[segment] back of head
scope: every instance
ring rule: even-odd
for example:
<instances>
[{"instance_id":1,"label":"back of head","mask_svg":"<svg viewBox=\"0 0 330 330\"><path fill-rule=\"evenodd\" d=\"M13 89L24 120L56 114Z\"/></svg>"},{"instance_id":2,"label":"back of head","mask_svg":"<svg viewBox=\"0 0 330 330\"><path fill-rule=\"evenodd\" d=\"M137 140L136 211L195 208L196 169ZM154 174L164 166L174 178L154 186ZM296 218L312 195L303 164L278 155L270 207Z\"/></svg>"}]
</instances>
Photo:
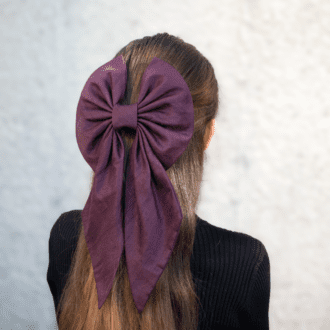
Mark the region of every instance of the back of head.
<instances>
[{"instance_id":1,"label":"back of head","mask_svg":"<svg viewBox=\"0 0 330 330\"><path fill-rule=\"evenodd\" d=\"M219 90L213 67L205 57L193 46L174 36L164 33L159 33L153 36L132 41L118 52L114 57L122 55L126 63L127 69L127 85L124 99L120 104L132 104L138 101L141 80L144 72L153 58L157 57L171 65L181 74L188 86L192 96L194 108L194 133L186 149L179 159L166 171L173 186L181 206L183 217L179 235L175 247L168 263L140 316L137 310L131 292L127 271L124 249L110 294L100 310L98 308L98 303L96 287L91 260L86 243L82 223L81 227L77 247L73 257L69 275L58 306L57 313L59 329L86 329L90 330L97 329L128 329L132 330L139 329L168 329L197 329L199 306L190 268L190 260L193 248L197 221L195 211L199 196L200 185L202 180L205 152L204 136L207 126L217 115L219 106ZM129 150L135 137L135 131L123 127L119 132L123 138L125 147L125 166L129 161ZM95 179L92 175L92 185ZM123 231L125 225L123 220Z\"/></svg>"}]
</instances>

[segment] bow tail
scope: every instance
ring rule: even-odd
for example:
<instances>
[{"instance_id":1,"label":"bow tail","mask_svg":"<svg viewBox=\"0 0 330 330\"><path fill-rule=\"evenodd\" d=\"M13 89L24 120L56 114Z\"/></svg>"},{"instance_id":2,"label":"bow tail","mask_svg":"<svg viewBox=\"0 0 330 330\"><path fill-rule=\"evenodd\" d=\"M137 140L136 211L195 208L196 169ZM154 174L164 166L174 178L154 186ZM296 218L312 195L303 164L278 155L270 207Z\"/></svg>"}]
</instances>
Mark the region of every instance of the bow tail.
<instances>
[{"instance_id":1,"label":"bow tail","mask_svg":"<svg viewBox=\"0 0 330 330\"><path fill-rule=\"evenodd\" d=\"M172 185L164 168L162 167L157 158L149 153L149 157L154 157L152 162L145 159L146 155L142 152L138 156L144 155L142 158L132 157L127 172L125 204L125 245L127 268L129 278L133 297L137 310L141 313L145 306L151 293L162 274L170 258L179 234L183 216L179 201ZM151 175L150 170L157 172L157 176ZM148 166L140 166L143 162L148 162ZM157 177L157 182L151 179Z\"/></svg>"},{"instance_id":2,"label":"bow tail","mask_svg":"<svg viewBox=\"0 0 330 330\"><path fill-rule=\"evenodd\" d=\"M111 290L115 276L117 271L124 246L124 241L122 227L122 207L121 203L122 199L122 168L109 168L106 172L101 171L96 174L94 184L85 206L82 212L82 218L87 246L90 254L95 278L98 297L98 309L102 307ZM104 205L104 200L109 201ZM104 195L109 196L104 199Z\"/></svg>"}]
</instances>

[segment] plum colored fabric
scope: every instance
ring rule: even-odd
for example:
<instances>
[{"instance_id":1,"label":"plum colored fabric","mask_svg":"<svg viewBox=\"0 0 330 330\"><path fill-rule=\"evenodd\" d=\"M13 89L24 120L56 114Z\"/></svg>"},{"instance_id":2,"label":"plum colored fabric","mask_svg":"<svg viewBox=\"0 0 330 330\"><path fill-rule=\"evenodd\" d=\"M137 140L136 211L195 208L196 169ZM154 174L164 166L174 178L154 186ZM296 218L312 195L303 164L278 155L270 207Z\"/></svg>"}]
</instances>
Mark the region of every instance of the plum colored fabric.
<instances>
[{"instance_id":1,"label":"plum colored fabric","mask_svg":"<svg viewBox=\"0 0 330 330\"><path fill-rule=\"evenodd\" d=\"M78 103L76 118L76 135L78 146L83 157L95 173L95 179L89 196L81 214L86 242L92 261L98 296L98 309L102 307L112 287L124 246L128 272L133 298L140 314L168 262L178 237L183 216L179 201L166 172L185 151L193 134L194 128L194 111L192 97L188 86L178 71L171 65L155 57L151 61L143 74L137 103L128 105L120 104L125 94L127 78L127 70L124 58L120 55L93 72L85 84ZM136 130L136 135L129 153L127 165L127 176L124 182L124 143L118 131L126 127ZM123 215L125 224L124 233L122 223Z\"/></svg>"}]
</instances>

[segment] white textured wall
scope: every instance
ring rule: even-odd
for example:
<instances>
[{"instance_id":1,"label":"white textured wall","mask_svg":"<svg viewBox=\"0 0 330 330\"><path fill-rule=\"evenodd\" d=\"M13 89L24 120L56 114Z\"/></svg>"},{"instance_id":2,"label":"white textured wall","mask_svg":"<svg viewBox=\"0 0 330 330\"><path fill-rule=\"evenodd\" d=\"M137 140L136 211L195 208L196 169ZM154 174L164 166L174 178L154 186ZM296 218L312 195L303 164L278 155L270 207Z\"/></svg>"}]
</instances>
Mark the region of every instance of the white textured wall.
<instances>
[{"instance_id":1,"label":"white textured wall","mask_svg":"<svg viewBox=\"0 0 330 330\"><path fill-rule=\"evenodd\" d=\"M261 240L267 248L271 263L270 330L330 330L330 165L330 2L326 0L314 1L299 0L253 1L228 0L180 1L175 0L149 1L101 1L63 0L51 1L24 0L0 2L0 174L0 241L0 329L55 329L54 305L46 280L48 261L48 240L51 227L62 212L83 208L89 192L90 168L80 153L75 138L75 118L77 102L84 84L94 70L112 58L118 50L132 40L161 32L177 35L198 48L213 64L221 89L222 105L214 137L207 151L208 156L198 213L204 219L217 226L249 234Z\"/></svg>"}]
</instances>

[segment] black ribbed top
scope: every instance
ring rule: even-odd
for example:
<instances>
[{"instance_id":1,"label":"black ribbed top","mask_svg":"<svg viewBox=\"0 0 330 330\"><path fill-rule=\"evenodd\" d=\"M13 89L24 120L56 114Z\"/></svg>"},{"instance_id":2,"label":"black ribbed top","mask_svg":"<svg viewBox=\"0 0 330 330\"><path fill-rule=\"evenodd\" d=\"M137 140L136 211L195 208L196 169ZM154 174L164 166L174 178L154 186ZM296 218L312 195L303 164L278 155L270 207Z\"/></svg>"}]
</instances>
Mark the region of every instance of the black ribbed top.
<instances>
[{"instance_id":1,"label":"black ribbed top","mask_svg":"<svg viewBox=\"0 0 330 330\"><path fill-rule=\"evenodd\" d=\"M201 304L199 318L198 330L232 330L237 329L252 330L269 330L269 320L268 316L270 295L270 264L268 254L265 247L261 241L249 235L224 229L211 224L197 216L197 226L191 262L191 269L198 296ZM53 298L56 311L63 287L67 278L71 263L71 259L75 250L78 238L78 228L81 221L81 210L72 210L61 215L51 229L49 241L49 264L47 274L47 279Z\"/></svg>"}]
</instances>

